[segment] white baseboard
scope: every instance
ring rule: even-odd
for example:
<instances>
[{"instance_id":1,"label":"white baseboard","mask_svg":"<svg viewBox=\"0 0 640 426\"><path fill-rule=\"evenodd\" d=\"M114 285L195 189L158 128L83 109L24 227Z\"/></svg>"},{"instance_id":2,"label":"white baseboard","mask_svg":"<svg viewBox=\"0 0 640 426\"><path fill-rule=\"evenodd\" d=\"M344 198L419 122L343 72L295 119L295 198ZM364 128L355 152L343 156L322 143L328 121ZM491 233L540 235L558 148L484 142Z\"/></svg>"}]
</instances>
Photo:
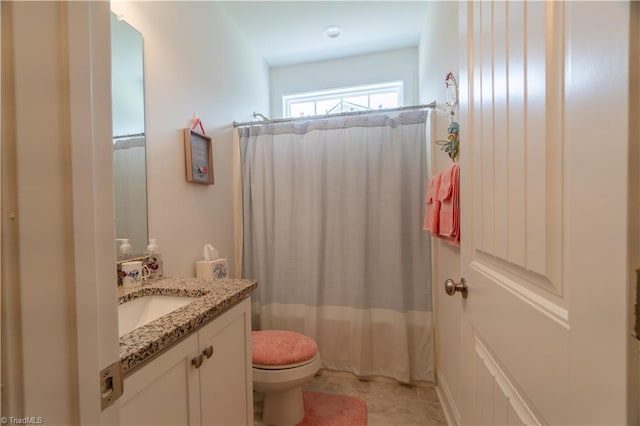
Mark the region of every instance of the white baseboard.
<instances>
[{"instance_id":1,"label":"white baseboard","mask_svg":"<svg viewBox=\"0 0 640 426\"><path fill-rule=\"evenodd\" d=\"M447 421L448 425L453 426L460 426L461 422L460 414L445 379L443 374L439 371L437 371L437 384L435 389Z\"/></svg>"}]
</instances>

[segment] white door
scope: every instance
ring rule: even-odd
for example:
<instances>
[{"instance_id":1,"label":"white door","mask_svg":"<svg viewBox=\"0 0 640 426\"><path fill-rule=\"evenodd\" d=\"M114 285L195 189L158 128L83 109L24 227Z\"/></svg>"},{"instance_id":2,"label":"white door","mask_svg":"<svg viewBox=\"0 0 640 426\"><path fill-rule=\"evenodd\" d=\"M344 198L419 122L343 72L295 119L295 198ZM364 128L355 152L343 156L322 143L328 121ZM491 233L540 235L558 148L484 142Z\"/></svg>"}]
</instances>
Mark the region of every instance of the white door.
<instances>
[{"instance_id":1,"label":"white door","mask_svg":"<svg viewBox=\"0 0 640 426\"><path fill-rule=\"evenodd\" d=\"M2 100L2 248L3 384L2 418L10 423L25 418L50 424L118 424L118 404L102 410L100 376L105 367L119 364L113 219L111 123L109 36L109 2L2 2Z\"/></svg>"},{"instance_id":2,"label":"white door","mask_svg":"<svg viewBox=\"0 0 640 426\"><path fill-rule=\"evenodd\" d=\"M622 2L484 2L460 4L462 233L461 272L468 285L468 299L460 298L468 328L462 365L470 381L469 408L461 414L463 424L626 424L626 361L627 199L629 3Z\"/></svg>"},{"instance_id":3,"label":"white door","mask_svg":"<svg viewBox=\"0 0 640 426\"><path fill-rule=\"evenodd\" d=\"M104 391L98 378L112 374L116 390L123 379L118 372L119 356L117 307L115 303L116 285L114 242L113 175L112 156L110 35L110 2L70 2L64 5L65 19L59 18L66 24L68 73L72 200L73 210L73 256L76 317L77 361L79 416L80 424L118 424L120 412L117 391ZM109 367L114 368L108 374L104 371ZM102 399L107 400L107 406L102 406Z\"/></svg>"}]
</instances>

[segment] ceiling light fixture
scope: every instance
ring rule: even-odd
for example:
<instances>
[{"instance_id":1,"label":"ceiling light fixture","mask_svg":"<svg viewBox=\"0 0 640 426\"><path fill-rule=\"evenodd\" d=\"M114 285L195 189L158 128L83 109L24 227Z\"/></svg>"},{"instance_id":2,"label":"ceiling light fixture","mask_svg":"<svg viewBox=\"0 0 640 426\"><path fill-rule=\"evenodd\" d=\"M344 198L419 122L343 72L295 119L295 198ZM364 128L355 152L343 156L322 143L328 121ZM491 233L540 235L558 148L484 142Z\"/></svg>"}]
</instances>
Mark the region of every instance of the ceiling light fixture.
<instances>
[{"instance_id":1,"label":"ceiling light fixture","mask_svg":"<svg viewBox=\"0 0 640 426\"><path fill-rule=\"evenodd\" d=\"M334 39L338 38L343 34L343 30L342 27L336 25L332 25L326 28L325 28L323 34L324 32L325 38L326 37L330 39Z\"/></svg>"}]
</instances>

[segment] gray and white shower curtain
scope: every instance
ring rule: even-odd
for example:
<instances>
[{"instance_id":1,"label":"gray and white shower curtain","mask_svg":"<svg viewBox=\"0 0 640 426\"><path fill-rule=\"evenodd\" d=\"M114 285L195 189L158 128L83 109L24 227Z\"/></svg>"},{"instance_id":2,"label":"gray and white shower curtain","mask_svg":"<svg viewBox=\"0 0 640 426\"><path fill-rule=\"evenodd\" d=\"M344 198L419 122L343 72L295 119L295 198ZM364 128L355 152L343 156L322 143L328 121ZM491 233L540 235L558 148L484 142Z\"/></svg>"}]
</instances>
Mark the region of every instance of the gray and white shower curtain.
<instances>
[{"instance_id":1,"label":"gray and white shower curtain","mask_svg":"<svg viewBox=\"0 0 640 426\"><path fill-rule=\"evenodd\" d=\"M319 346L324 368L351 372L360 376L386 376L405 383L434 380L432 308L429 236L422 231L424 209L423 202L427 179L425 123L428 111L406 111L393 115L378 113L354 116L268 124L239 128L236 137L239 168L236 174L241 195L237 208L242 215L241 250L243 277L258 280L258 287L254 296L255 329L283 329L301 332L315 339Z\"/></svg>"}]
</instances>

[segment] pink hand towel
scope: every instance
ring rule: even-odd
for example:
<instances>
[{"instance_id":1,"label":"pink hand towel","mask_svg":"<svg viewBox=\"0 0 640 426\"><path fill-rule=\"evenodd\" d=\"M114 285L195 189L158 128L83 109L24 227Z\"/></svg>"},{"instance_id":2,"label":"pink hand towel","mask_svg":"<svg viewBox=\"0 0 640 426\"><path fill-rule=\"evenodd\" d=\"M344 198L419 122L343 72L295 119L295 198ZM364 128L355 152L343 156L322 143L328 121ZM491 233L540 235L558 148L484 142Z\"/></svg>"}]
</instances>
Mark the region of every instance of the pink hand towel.
<instances>
[{"instance_id":1,"label":"pink hand towel","mask_svg":"<svg viewBox=\"0 0 640 426\"><path fill-rule=\"evenodd\" d=\"M427 191L425 197L425 214L423 228L424 230L431 231L432 234L437 235L439 231L440 203L438 196L441 177L441 173L438 173L429 179Z\"/></svg>"},{"instance_id":2,"label":"pink hand towel","mask_svg":"<svg viewBox=\"0 0 640 426\"><path fill-rule=\"evenodd\" d=\"M458 245L460 240L459 200L459 168L458 164L454 164L451 168L443 172L442 175L438 197L440 202L439 235L455 245Z\"/></svg>"}]
</instances>

